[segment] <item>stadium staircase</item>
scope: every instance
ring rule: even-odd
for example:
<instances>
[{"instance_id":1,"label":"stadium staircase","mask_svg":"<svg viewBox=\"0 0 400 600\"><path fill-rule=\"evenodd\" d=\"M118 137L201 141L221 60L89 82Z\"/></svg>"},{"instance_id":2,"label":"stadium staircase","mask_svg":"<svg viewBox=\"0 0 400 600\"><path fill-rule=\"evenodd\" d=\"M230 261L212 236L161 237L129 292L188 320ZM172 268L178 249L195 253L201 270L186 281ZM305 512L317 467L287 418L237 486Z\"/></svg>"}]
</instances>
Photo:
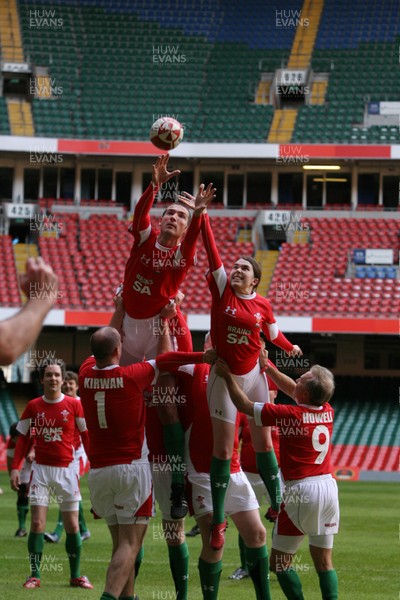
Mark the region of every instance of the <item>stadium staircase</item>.
<instances>
[{"instance_id":1,"label":"stadium staircase","mask_svg":"<svg viewBox=\"0 0 400 600\"><path fill-rule=\"evenodd\" d=\"M8 116L11 132L12 135L27 136L34 136L35 132L31 108L27 101L11 99L7 99Z\"/></svg>"},{"instance_id":2,"label":"stadium staircase","mask_svg":"<svg viewBox=\"0 0 400 600\"><path fill-rule=\"evenodd\" d=\"M301 12L301 22L308 21L308 25L306 26L300 23L297 27L293 45L287 67L289 69L306 69L309 67L320 22L324 4L323 0L316 2L312 0L305 0Z\"/></svg>"},{"instance_id":3,"label":"stadium staircase","mask_svg":"<svg viewBox=\"0 0 400 600\"><path fill-rule=\"evenodd\" d=\"M262 273L262 277L259 285L257 290L259 294L266 297L272 278L275 267L279 257L279 251L265 250L257 250L255 258L260 264Z\"/></svg>"},{"instance_id":4,"label":"stadium staircase","mask_svg":"<svg viewBox=\"0 0 400 600\"><path fill-rule=\"evenodd\" d=\"M0 7L0 36L2 59L3 62L24 62L24 55L20 30L19 21L18 6L16 0L2 0Z\"/></svg>"},{"instance_id":5,"label":"stadium staircase","mask_svg":"<svg viewBox=\"0 0 400 600\"><path fill-rule=\"evenodd\" d=\"M267 141L269 143L285 143L290 141L291 139L297 116L297 109L275 109L274 115Z\"/></svg>"},{"instance_id":6,"label":"stadium staircase","mask_svg":"<svg viewBox=\"0 0 400 600\"><path fill-rule=\"evenodd\" d=\"M269 81L261 81L258 85L255 99L255 103L260 105L269 103L269 97L271 86L271 82Z\"/></svg>"},{"instance_id":7,"label":"stadium staircase","mask_svg":"<svg viewBox=\"0 0 400 600\"><path fill-rule=\"evenodd\" d=\"M328 80L320 81L317 80L312 83L310 102L311 105L320 105L325 103L325 99L328 86Z\"/></svg>"}]
</instances>

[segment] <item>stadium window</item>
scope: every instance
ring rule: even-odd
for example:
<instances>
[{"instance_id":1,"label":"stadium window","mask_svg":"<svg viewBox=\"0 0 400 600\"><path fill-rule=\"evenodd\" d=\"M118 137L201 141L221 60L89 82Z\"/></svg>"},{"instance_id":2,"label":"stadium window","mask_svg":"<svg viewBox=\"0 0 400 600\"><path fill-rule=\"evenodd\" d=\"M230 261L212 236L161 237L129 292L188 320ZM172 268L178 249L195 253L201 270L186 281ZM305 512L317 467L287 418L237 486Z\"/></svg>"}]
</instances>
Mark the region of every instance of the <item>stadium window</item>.
<instances>
[{"instance_id":1,"label":"stadium window","mask_svg":"<svg viewBox=\"0 0 400 600\"><path fill-rule=\"evenodd\" d=\"M152 180L152 173L150 172L143 172L142 175L142 193L143 193L151 182Z\"/></svg>"},{"instance_id":2,"label":"stadium window","mask_svg":"<svg viewBox=\"0 0 400 600\"><path fill-rule=\"evenodd\" d=\"M247 175L247 199L246 197L247 204L263 203L268 204L271 202L271 190L272 174L269 172L248 172Z\"/></svg>"},{"instance_id":3,"label":"stadium window","mask_svg":"<svg viewBox=\"0 0 400 600\"><path fill-rule=\"evenodd\" d=\"M400 176L383 176L383 206L386 208L395 208L399 206L400 196Z\"/></svg>"},{"instance_id":4,"label":"stadium window","mask_svg":"<svg viewBox=\"0 0 400 600\"><path fill-rule=\"evenodd\" d=\"M98 169L98 200L111 200L112 194L112 179L113 173L111 169Z\"/></svg>"},{"instance_id":5,"label":"stadium window","mask_svg":"<svg viewBox=\"0 0 400 600\"><path fill-rule=\"evenodd\" d=\"M213 201L214 204L223 203L224 199L224 172L220 171L215 172L211 171L201 171L200 174L200 182L205 184L206 187L209 183L213 183L213 186L217 189L217 193L216 197Z\"/></svg>"},{"instance_id":6,"label":"stadium window","mask_svg":"<svg viewBox=\"0 0 400 600\"><path fill-rule=\"evenodd\" d=\"M358 176L358 205L363 206L369 205L371 206L378 205L379 197L379 180L380 178L379 173L360 173Z\"/></svg>"},{"instance_id":7,"label":"stadium window","mask_svg":"<svg viewBox=\"0 0 400 600\"><path fill-rule=\"evenodd\" d=\"M57 198L57 189L58 169L53 167L44 167L43 170L43 198Z\"/></svg>"},{"instance_id":8,"label":"stadium window","mask_svg":"<svg viewBox=\"0 0 400 600\"><path fill-rule=\"evenodd\" d=\"M95 185L96 173L95 169L81 169L81 200L89 200L95 198Z\"/></svg>"},{"instance_id":9,"label":"stadium window","mask_svg":"<svg viewBox=\"0 0 400 600\"><path fill-rule=\"evenodd\" d=\"M381 354L379 350L370 348L365 348L364 353L364 370L376 370L381 368Z\"/></svg>"},{"instance_id":10,"label":"stadium window","mask_svg":"<svg viewBox=\"0 0 400 600\"><path fill-rule=\"evenodd\" d=\"M314 181L319 178L314 175L316 174L308 174L307 177L307 208L311 209L318 208L316 209L322 208L323 204L323 181Z\"/></svg>"},{"instance_id":11,"label":"stadium window","mask_svg":"<svg viewBox=\"0 0 400 600\"><path fill-rule=\"evenodd\" d=\"M75 183L75 168L61 168L60 173L60 198L65 199L74 199Z\"/></svg>"},{"instance_id":12,"label":"stadium window","mask_svg":"<svg viewBox=\"0 0 400 600\"><path fill-rule=\"evenodd\" d=\"M389 352L388 357L388 368L392 370L400 370L400 351L392 351L394 352Z\"/></svg>"},{"instance_id":13,"label":"stadium window","mask_svg":"<svg viewBox=\"0 0 400 600\"><path fill-rule=\"evenodd\" d=\"M243 206L244 196L244 174L232 174L228 173L228 187L227 185L228 192L228 207L237 207L241 208Z\"/></svg>"},{"instance_id":14,"label":"stadium window","mask_svg":"<svg viewBox=\"0 0 400 600\"><path fill-rule=\"evenodd\" d=\"M116 172L116 202L123 204L130 211L131 198L132 176L131 172L125 172Z\"/></svg>"},{"instance_id":15,"label":"stadium window","mask_svg":"<svg viewBox=\"0 0 400 600\"><path fill-rule=\"evenodd\" d=\"M334 173L329 173L329 176L326 181L326 205L351 205L351 175L342 173L338 174Z\"/></svg>"},{"instance_id":16,"label":"stadium window","mask_svg":"<svg viewBox=\"0 0 400 600\"><path fill-rule=\"evenodd\" d=\"M303 173L292 172L288 173L278 173L278 205L302 204Z\"/></svg>"},{"instance_id":17,"label":"stadium window","mask_svg":"<svg viewBox=\"0 0 400 600\"><path fill-rule=\"evenodd\" d=\"M39 193L40 173L40 169L24 169L24 200L38 200Z\"/></svg>"},{"instance_id":18,"label":"stadium window","mask_svg":"<svg viewBox=\"0 0 400 600\"><path fill-rule=\"evenodd\" d=\"M12 200L13 181L14 173L14 169L10 167L0 167L0 200Z\"/></svg>"}]
</instances>

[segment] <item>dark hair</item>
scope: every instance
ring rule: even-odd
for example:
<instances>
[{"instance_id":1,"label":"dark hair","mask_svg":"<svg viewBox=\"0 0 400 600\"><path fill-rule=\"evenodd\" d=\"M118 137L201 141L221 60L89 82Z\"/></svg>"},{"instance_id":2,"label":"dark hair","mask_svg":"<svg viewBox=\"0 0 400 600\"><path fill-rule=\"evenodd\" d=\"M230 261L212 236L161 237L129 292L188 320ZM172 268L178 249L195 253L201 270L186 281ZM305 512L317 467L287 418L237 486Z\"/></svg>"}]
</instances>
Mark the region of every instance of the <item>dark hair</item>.
<instances>
[{"instance_id":1,"label":"dark hair","mask_svg":"<svg viewBox=\"0 0 400 600\"><path fill-rule=\"evenodd\" d=\"M66 371L65 374L64 381L71 380L75 381L78 385L78 375L76 372L72 371Z\"/></svg>"},{"instance_id":2,"label":"dark hair","mask_svg":"<svg viewBox=\"0 0 400 600\"><path fill-rule=\"evenodd\" d=\"M258 284L260 283L261 277L261 267L260 265L253 257L249 256L241 256L240 258L249 262L252 266L254 274L254 277L258 279L259 280L257 284L253 287L253 291L257 289Z\"/></svg>"},{"instance_id":3,"label":"dark hair","mask_svg":"<svg viewBox=\"0 0 400 600\"><path fill-rule=\"evenodd\" d=\"M52 358L48 358L43 361L39 369L40 379L43 380L44 378L46 368L50 366L55 365L59 366L61 370L61 374L63 381L65 378L66 370L66 366L64 361L62 359Z\"/></svg>"}]
</instances>

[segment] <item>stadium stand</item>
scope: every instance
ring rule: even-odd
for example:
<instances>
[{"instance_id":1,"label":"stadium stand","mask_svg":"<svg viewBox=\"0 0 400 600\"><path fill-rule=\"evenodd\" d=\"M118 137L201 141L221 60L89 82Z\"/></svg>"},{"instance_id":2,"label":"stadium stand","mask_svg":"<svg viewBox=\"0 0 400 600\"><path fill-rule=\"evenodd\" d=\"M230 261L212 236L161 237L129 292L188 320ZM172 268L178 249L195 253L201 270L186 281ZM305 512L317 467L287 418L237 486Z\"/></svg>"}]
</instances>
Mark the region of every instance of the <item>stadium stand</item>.
<instances>
[{"instance_id":1,"label":"stadium stand","mask_svg":"<svg viewBox=\"0 0 400 600\"><path fill-rule=\"evenodd\" d=\"M333 403L335 411L335 425L333 437L332 463L336 465L349 465L364 470L374 470L395 471L398 467L398 452L397 435L400 425L400 415L396 405L392 400L398 392L394 379L379 377L364 379L357 377L336 377L336 388Z\"/></svg>"}]
</instances>

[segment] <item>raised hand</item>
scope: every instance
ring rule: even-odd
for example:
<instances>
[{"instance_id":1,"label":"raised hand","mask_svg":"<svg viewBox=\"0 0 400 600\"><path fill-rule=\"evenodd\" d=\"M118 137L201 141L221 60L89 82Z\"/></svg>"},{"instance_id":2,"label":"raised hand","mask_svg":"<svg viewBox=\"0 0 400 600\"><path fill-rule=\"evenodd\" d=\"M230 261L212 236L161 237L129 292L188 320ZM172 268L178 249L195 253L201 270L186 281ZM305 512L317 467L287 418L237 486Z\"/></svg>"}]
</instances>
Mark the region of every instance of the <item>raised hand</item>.
<instances>
[{"instance_id":1,"label":"raised hand","mask_svg":"<svg viewBox=\"0 0 400 600\"><path fill-rule=\"evenodd\" d=\"M168 171L168 165L169 155L168 153L159 157L156 162L153 166L152 183L156 186L160 186L167 181L172 178L179 175L182 172L179 170L175 170L171 172Z\"/></svg>"},{"instance_id":2,"label":"raised hand","mask_svg":"<svg viewBox=\"0 0 400 600\"><path fill-rule=\"evenodd\" d=\"M212 188L213 184L211 182L206 189L204 184L201 184L197 195L195 198L195 214L201 214L208 206L216 196L216 188Z\"/></svg>"},{"instance_id":3,"label":"raised hand","mask_svg":"<svg viewBox=\"0 0 400 600\"><path fill-rule=\"evenodd\" d=\"M30 257L26 263L26 272L20 275L19 281L21 288L29 300L38 300L46 302L52 305L57 301L58 295L58 278L51 266L44 261L41 257L36 258Z\"/></svg>"}]
</instances>

